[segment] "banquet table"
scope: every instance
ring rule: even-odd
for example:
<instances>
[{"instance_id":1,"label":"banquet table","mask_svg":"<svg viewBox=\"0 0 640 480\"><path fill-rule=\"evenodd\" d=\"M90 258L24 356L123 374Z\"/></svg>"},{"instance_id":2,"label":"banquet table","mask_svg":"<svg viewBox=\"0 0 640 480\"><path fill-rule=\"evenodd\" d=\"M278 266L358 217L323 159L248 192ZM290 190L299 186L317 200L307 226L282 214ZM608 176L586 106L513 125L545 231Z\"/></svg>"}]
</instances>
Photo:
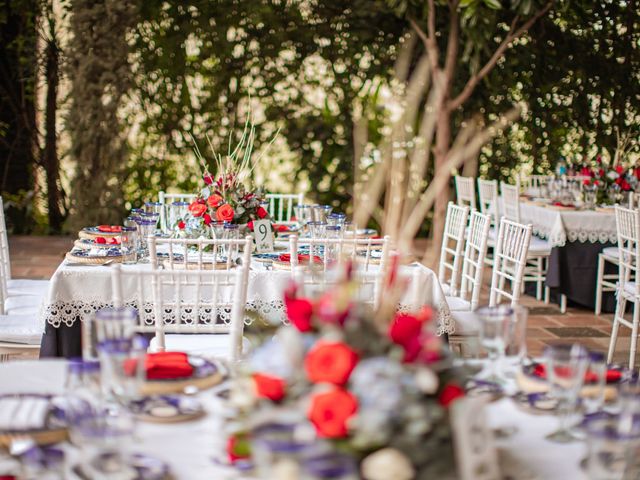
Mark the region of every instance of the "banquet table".
<instances>
[{"instance_id":1,"label":"banquet table","mask_svg":"<svg viewBox=\"0 0 640 480\"><path fill-rule=\"evenodd\" d=\"M196 394L208 413L201 419L184 423L168 424L138 423L135 435L135 451L159 458L167 462L176 480L197 480L214 479L243 480L253 478L222 463L225 439L222 428L225 411L224 403L209 390ZM566 444L550 443L544 436L558 428L557 420L553 415L541 414L532 415L519 408L509 399L503 399L489 405L487 412L489 425L493 428L518 429L513 435L497 441L502 474L516 480L580 480L588 478L578 465L586 453L586 446L582 441ZM31 393L59 395L63 394L66 375L66 361L58 358L36 361L16 361L0 365L0 394ZM64 444L68 470L78 460L79 450L70 444ZM67 478L76 480L75 476L69 471Z\"/></svg>"},{"instance_id":2,"label":"banquet table","mask_svg":"<svg viewBox=\"0 0 640 480\"><path fill-rule=\"evenodd\" d=\"M110 305L112 301L111 270L109 266L83 266L71 265L64 261L57 269L52 277L48 294L42 306L41 315L44 326L44 333L41 344L40 357L72 357L81 355L81 323L92 317L97 310ZM442 289L435 273L421 264L416 263L400 267L399 274L409 280L407 288L400 302L400 309L412 310L428 304L437 309L437 332L441 334L453 332L453 321ZM286 321L286 315L282 299L284 290L291 280L291 271L269 269L262 263L253 260L250 271L247 300L247 309L273 321ZM132 269L152 269L150 264L122 265L123 270ZM136 289L132 284L130 289L123 288L126 297L128 289L132 294ZM370 265L370 269L379 267Z\"/></svg>"},{"instance_id":3,"label":"banquet table","mask_svg":"<svg viewBox=\"0 0 640 480\"><path fill-rule=\"evenodd\" d=\"M613 208L592 211L548 205L533 201L520 201L520 222L526 224L531 224L534 234L549 241L552 247L546 283L553 291L565 294L570 301L578 305L592 309L595 303L598 255L605 247L614 246L617 241L615 214ZM614 294L606 294L603 303L603 311L614 311ZM607 273L614 273L616 268L610 264Z\"/></svg>"}]
</instances>

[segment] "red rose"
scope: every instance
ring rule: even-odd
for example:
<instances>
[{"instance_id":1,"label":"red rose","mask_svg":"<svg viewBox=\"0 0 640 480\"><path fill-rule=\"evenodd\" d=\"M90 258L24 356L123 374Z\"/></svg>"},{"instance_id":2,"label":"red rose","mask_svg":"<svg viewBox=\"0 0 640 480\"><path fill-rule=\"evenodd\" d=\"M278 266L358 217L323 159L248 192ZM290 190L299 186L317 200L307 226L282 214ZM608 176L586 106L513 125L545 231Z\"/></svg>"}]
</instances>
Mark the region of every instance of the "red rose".
<instances>
[{"instance_id":1,"label":"red rose","mask_svg":"<svg viewBox=\"0 0 640 480\"><path fill-rule=\"evenodd\" d=\"M596 161L598 164L602 164L602 160L600 155L598 155L596 159Z\"/></svg>"},{"instance_id":2,"label":"red rose","mask_svg":"<svg viewBox=\"0 0 640 480\"><path fill-rule=\"evenodd\" d=\"M407 346L420 335L423 325L432 318L432 312L430 308L425 307L416 315L405 313L397 313L389 328L389 335L392 341L398 345Z\"/></svg>"},{"instance_id":3,"label":"red rose","mask_svg":"<svg viewBox=\"0 0 640 480\"><path fill-rule=\"evenodd\" d=\"M330 383L341 386L346 384L351 373L357 364L358 356L347 344L340 342L334 342L318 341L307 354L304 362L305 370L309 379L314 383Z\"/></svg>"},{"instance_id":4,"label":"red rose","mask_svg":"<svg viewBox=\"0 0 640 480\"><path fill-rule=\"evenodd\" d=\"M220 221L225 221L230 222L233 220L235 212L232 207L228 204L224 204L216 210L216 218Z\"/></svg>"},{"instance_id":5,"label":"red rose","mask_svg":"<svg viewBox=\"0 0 640 480\"><path fill-rule=\"evenodd\" d=\"M458 398L464 397L465 394L463 389L459 386L450 382L449 384L445 385L440 394L438 398L439 403L443 406L447 407Z\"/></svg>"},{"instance_id":6,"label":"red rose","mask_svg":"<svg viewBox=\"0 0 640 480\"><path fill-rule=\"evenodd\" d=\"M250 450L249 443L245 435L233 435L228 438L227 443L226 449L227 453L230 463L235 463L239 460L246 459L250 457Z\"/></svg>"},{"instance_id":7,"label":"red rose","mask_svg":"<svg viewBox=\"0 0 640 480\"><path fill-rule=\"evenodd\" d=\"M623 179L621 183L621 187L623 191L627 191L631 190L631 186L630 185L626 180L627 179Z\"/></svg>"},{"instance_id":8,"label":"red rose","mask_svg":"<svg viewBox=\"0 0 640 480\"><path fill-rule=\"evenodd\" d=\"M594 180L593 184L597 186L600 184L599 180Z\"/></svg>"},{"instance_id":9,"label":"red rose","mask_svg":"<svg viewBox=\"0 0 640 480\"><path fill-rule=\"evenodd\" d=\"M617 165L615 168L616 173L618 173L620 175L624 173L624 167L621 165Z\"/></svg>"},{"instance_id":10,"label":"red rose","mask_svg":"<svg viewBox=\"0 0 640 480\"><path fill-rule=\"evenodd\" d=\"M208 226L211 222L212 220L211 216L207 213L206 212L203 216L203 220L204 224Z\"/></svg>"},{"instance_id":11,"label":"red rose","mask_svg":"<svg viewBox=\"0 0 640 480\"><path fill-rule=\"evenodd\" d=\"M586 179L584 180L583 181L583 185L588 186L590 185L591 181L590 179Z\"/></svg>"},{"instance_id":12,"label":"red rose","mask_svg":"<svg viewBox=\"0 0 640 480\"><path fill-rule=\"evenodd\" d=\"M216 208L223 200L222 196L215 194L213 194L209 196L207 200L207 204L212 208Z\"/></svg>"},{"instance_id":13,"label":"red rose","mask_svg":"<svg viewBox=\"0 0 640 480\"><path fill-rule=\"evenodd\" d=\"M268 216L268 212L262 207L259 207L256 212L258 217L261 219L263 219Z\"/></svg>"},{"instance_id":14,"label":"red rose","mask_svg":"<svg viewBox=\"0 0 640 480\"><path fill-rule=\"evenodd\" d=\"M286 385L284 380L278 377L274 376L256 373L252 377L255 385L257 397L266 398L275 402L277 402L283 399L285 395L285 389Z\"/></svg>"},{"instance_id":15,"label":"red rose","mask_svg":"<svg viewBox=\"0 0 640 480\"><path fill-rule=\"evenodd\" d=\"M100 244L106 244L106 238L102 237L96 237L95 239L95 243Z\"/></svg>"},{"instance_id":16,"label":"red rose","mask_svg":"<svg viewBox=\"0 0 640 480\"><path fill-rule=\"evenodd\" d=\"M302 298L296 298L295 293L295 286L287 289L284 295L284 302L288 320L301 332L307 332L311 330L311 320L313 312L313 305L308 299Z\"/></svg>"},{"instance_id":17,"label":"red rose","mask_svg":"<svg viewBox=\"0 0 640 480\"><path fill-rule=\"evenodd\" d=\"M599 177L602 178L605 176L605 172L604 169L601 168L598 173L599 173Z\"/></svg>"},{"instance_id":18,"label":"red rose","mask_svg":"<svg viewBox=\"0 0 640 480\"><path fill-rule=\"evenodd\" d=\"M210 185L214 182L214 179L212 175L208 174L207 174L203 176L205 184Z\"/></svg>"},{"instance_id":19,"label":"red rose","mask_svg":"<svg viewBox=\"0 0 640 480\"><path fill-rule=\"evenodd\" d=\"M328 438L340 438L345 437L348 433L347 421L357 412L358 407L357 398L346 390L336 388L330 391L316 394L312 396L309 409L308 416L310 420L313 424L319 437Z\"/></svg>"},{"instance_id":20,"label":"red rose","mask_svg":"<svg viewBox=\"0 0 640 480\"><path fill-rule=\"evenodd\" d=\"M200 217L206 212L207 208L204 204L197 202L199 201L194 201L189 205L188 209L192 214L195 217Z\"/></svg>"},{"instance_id":21,"label":"red rose","mask_svg":"<svg viewBox=\"0 0 640 480\"><path fill-rule=\"evenodd\" d=\"M254 229L254 227L253 220L249 220L251 221L247 222L247 228L251 231L255 230Z\"/></svg>"},{"instance_id":22,"label":"red rose","mask_svg":"<svg viewBox=\"0 0 640 480\"><path fill-rule=\"evenodd\" d=\"M177 225L180 230L181 228L181 230L185 228L185 224L183 220L179 221Z\"/></svg>"}]
</instances>

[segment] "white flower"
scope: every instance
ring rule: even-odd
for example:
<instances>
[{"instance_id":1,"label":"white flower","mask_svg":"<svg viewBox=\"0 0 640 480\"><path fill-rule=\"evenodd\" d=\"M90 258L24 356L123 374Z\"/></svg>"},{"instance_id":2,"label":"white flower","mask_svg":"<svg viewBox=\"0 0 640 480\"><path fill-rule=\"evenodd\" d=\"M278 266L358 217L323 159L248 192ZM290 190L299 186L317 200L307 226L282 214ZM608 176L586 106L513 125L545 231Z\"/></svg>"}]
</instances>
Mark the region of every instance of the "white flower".
<instances>
[{"instance_id":1,"label":"white flower","mask_svg":"<svg viewBox=\"0 0 640 480\"><path fill-rule=\"evenodd\" d=\"M607 177L612 180L616 180L617 179L619 175L618 174L615 170L611 170L607 173Z\"/></svg>"},{"instance_id":2,"label":"white flower","mask_svg":"<svg viewBox=\"0 0 640 480\"><path fill-rule=\"evenodd\" d=\"M424 393L428 395L434 394L437 390L439 385L439 381L438 377L431 369L425 368L420 368L417 372L415 376L415 380L416 384L420 390Z\"/></svg>"},{"instance_id":3,"label":"white flower","mask_svg":"<svg viewBox=\"0 0 640 480\"><path fill-rule=\"evenodd\" d=\"M415 475L415 471L409 460L404 454L397 450L392 448L384 448L371 454L364 459L361 465L361 472L363 477L367 480L409 480L413 479Z\"/></svg>"}]
</instances>

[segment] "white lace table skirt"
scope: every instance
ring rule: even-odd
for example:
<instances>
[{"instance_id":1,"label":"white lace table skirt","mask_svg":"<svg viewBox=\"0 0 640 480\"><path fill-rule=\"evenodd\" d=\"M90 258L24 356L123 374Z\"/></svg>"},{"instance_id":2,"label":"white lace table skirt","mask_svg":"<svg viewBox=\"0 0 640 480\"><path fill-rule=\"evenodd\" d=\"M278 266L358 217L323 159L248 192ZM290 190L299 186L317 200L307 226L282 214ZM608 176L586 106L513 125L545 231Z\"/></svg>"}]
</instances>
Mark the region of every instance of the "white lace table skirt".
<instances>
[{"instance_id":1,"label":"white lace table skirt","mask_svg":"<svg viewBox=\"0 0 640 480\"><path fill-rule=\"evenodd\" d=\"M523 201L520 205L520 221L524 224L532 224L533 233L548 240L553 247L562 247L568 242L613 243L617 241L615 214L612 208L610 212L566 210Z\"/></svg>"},{"instance_id":2,"label":"white lace table skirt","mask_svg":"<svg viewBox=\"0 0 640 480\"><path fill-rule=\"evenodd\" d=\"M57 328L64 324L71 327L76 321L83 321L89 318L99 309L112 304L111 270L108 266L68 266L63 261L52 277L48 296L43 306L42 312L43 320ZM408 286L400 302L399 308L403 310L412 310L427 305L431 305L437 309L437 330L439 334L453 333L453 323L444 294L436 276L433 271L421 265L414 265L400 267L400 276L409 278ZM291 278L291 272L276 270L267 270L260 264L255 264L250 272L247 301L247 309L260 315L272 322L287 321L283 301L283 293ZM153 324L153 311L150 305L139 306L134 304L135 283L130 279L132 283L129 287L123 284L124 302L139 309L142 319L149 324ZM124 265L122 269L151 269L149 264ZM127 299L127 292L132 292L131 296Z\"/></svg>"}]
</instances>

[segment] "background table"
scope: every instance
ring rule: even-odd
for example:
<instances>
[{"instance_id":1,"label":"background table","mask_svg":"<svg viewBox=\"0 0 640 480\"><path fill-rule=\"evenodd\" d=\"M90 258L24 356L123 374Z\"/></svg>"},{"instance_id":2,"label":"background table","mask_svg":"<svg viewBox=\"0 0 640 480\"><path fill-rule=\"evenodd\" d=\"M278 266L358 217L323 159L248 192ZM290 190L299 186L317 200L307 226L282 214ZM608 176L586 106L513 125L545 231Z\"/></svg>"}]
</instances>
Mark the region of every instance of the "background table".
<instances>
[{"instance_id":1,"label":"background table","mask_svg":"<svg viewBox=\"0 0 640 480\"><path fill-rule=\"evenodd\" d=\"M598 255L605 247L614 246L617 241L615 214L613 209L605 211L582 211L544 205L534 202L520 201L520 217L521 223L532 225L534 234L549 241L552 248L546 280L546 285L556 292L565 294L570 302L591 309L595 307L595 301ZM615 304L613 293L608 293L604 296L603 311L613 311ZM607 273L614 273L617 268L609 264Z\"/></svg>"},{"instance_id":2,"label":"background table","mask_svg":"<svg viewBox=\"0 0 640 480\"><path fill-rule=\"evenodd\" d=\"M209 391L197 394L208 414L204 418L190 422L174 424L154 424L139 422L136 433L135 450L164 460L169 464L176 480L196 480L215 479L240 480L250 478L218 462L223 456L225 440L222 428L225 405ZM560 444L549 442L543 437L557 428L557 418L549 415L531 415L518 408L511 400L503 399L488 406L488 423L495 428L517 428L517 433L496 443L504 453L501 458L510 458L508 467L503 464L503 473L509 473L514 480L583 480L587 477L578 464L586 454L585 443L579 442ZM0 394L29 393L63 394L66 375L66 361L59 360L19 361L0 365ZM67 443L65 449L71 464L78 459L78 450ZM68 479L76 480L75 476L69 473Z\"/></svg>"},{"instance_id":3,"label":"background table","mask_svg":"<svg viewBox=\"0 0 640 480\"><path fill-rule=\"evenodd\" d=\"M49 292L42 309L42 317L44 324L44 334L42 339L40 357L64 356L68 358L81 355L81 322L94 315L97 310L112 304L111 270L109 266L72 266L63 261L52 277ZM400 268L400 275L409 278L409 283L401 302L401 308L407 310L416 309L426 305L432 305L437 309L438 334L453 333L453 323L445 297L436 275L432 270L417 263ZM267 270L260 262L253 262L250 270L247 301L247 308L273 321L286 321L286 314L282 298L284 290L291 280L291 272L282 270ZM137 264L135 265L123 265L123 269L151 269L150 264ZM135 292L133 283L129 289L124 285L125 304L127 292Z\"/></svg>"}]
</instances>

